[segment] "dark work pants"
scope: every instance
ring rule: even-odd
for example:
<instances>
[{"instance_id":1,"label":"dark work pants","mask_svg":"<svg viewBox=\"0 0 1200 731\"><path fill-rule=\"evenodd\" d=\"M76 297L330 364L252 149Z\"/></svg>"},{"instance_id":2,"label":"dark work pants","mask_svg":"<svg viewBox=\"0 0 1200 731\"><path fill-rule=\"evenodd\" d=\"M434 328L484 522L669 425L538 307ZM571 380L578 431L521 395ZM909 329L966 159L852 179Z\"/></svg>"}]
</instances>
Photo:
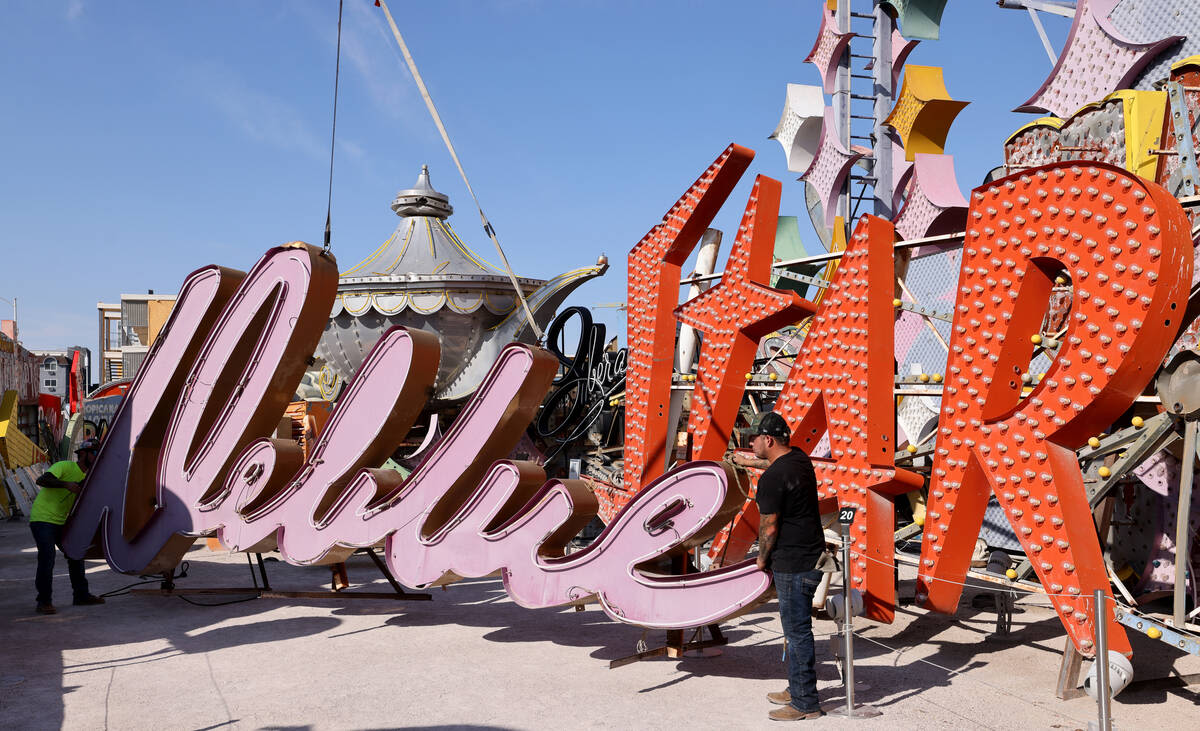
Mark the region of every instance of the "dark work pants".
<instances>
[{"instance_id":1,"label":"dark work pants","mask_svg":"<svg viewBox=\"0 0 1200 731\"><path fill-rule=\"evenodd\" d=\"M38 552L38 561L35 582L37 593L36 601L38 605L52 605L53 573L57 549L61 548L64 526L45 522L29 522ZM83 561L67 558L68 568L75 601L86 599L90 594Z\"/></svg>"},{"instance_id":2,"label":"dark work pants","mask_svg":"<svg viewBox=\"0 0 1200 731\"><path fill-rule=\"evenodd\" d=\"M815 659L815 647L811 618L813 597L822 578L822 571L812 570L790 574L774 572L773 579L777 592L783 630L787 643L786 653L791 701L791 705L800 711L807 712L820 710L816 684Z\"/></svg>"}]
</instances>

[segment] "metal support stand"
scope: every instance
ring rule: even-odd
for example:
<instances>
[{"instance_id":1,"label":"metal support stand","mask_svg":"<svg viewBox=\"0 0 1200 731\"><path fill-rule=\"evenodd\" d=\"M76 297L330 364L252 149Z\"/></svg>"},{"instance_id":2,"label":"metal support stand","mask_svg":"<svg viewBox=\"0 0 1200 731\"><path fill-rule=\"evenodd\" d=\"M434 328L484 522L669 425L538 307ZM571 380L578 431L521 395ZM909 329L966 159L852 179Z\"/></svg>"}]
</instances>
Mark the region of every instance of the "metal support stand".
<instances>
[{"instance_id":1,"label":"metal support stand","mask_svg":"<svg viewBox=\"0 0 1200 731\"><path fill-rule=\"evenodd\" d=\"M1062 700L1069 700L1085 695L1083 690L1079 689L1079 677L1081 673L1082 661L1082 656L1076 648L1072 639L1068 636L1065 642L1064 652L1058 676L1056 688L1056 697Z\"/></svg>"},{"instance_id":2,"label":"metal support stand","mask_svg":"<svg viewBox=\"0 0 1200 731\"><path fill-rule=\"evenodd\" d=\"M276 591L271 588L262 554L256 554L258 576L255 575L255 565L251 564L252 587L175 588L173 572L163 572L164 579L159 589L131 589L130 594L172 596L195 595L218 595L251 594L261 598L281 599L288 598L384 599L418 601L432 601L432 594L407 592L394 578L383 561L369 548L357 551L367 554L392 587L393 592L337 591ZM258 586L260 579L262 586Z\"/></svg>"},{"instance_id":3,"label":"metal support stand","mask_svg":"<svg viewBox=\"0 0 1200 731\"><path fill-rule=\"evenodd\" d=\"M666 644L653 648L640 650L634 654L610 661L609 668L613 669L654 657L682 658L705 657L716 656L711 654L702 654L705 650L728 644L728 639L723 636L718 624L711 624L696 629L692 640L683 642L684 630L668 630ZM706 628L712 637L707 640L702 639Z\"/></svg>"},{"instance_id":4,"label":"metal support stand","mask_svg":"<svg viewBox=\"0 0 1200 731\"><path fill-rule=\"evenodd\" d=\"M1112 726L1110 707L1110 685L1108 655L1108 633L1107 629L1108 617L1106 605L1106 593L1104 589L1097 589L1094 593L1094 625L1095 629L1097 698L1099 710L1099 728L1103 731L1112 731Z\"/></svg>"},{"instance_id":5,"label":"metal support stand","mask_svg":"<svg viewBox=\"0 0 1200 731\"><path fill-rule=\"evenodd\" d=\"M406 598L418 598L423 595L413 594L405 591L390 572L385 562L382 561L372 548L363 548L356 552L364 553L368 555L377 568L389 583L397 595ZM425 594L427 598L431 595Z\"/></svg>"},{"instance_id":6,"label":"metal support stand","mask_svg":"<svg viewBox=\"0 0 1200 731\"><path fill-rule=\"evenodd\" d=\"M852 628L852 619L853 615L850 585L851 562L850 555L850 538L848 531L843 533L842 550L843 578L843 620L842 624L843 644L844 679L846 695L846 714L848 718L853 717L854 699L853 635Z\"/></svg>"},{"instance_id":7,"label":"metal support stand","mask_svg":"<svg viewBox=\"0 0 1200 731\"><path fill-rule=\"evenodd\" d=\"M646 650L644 638L638 642L637 650L634 654L610 661L609 668L613 669L649 658L665 656L669 658L678 658L713 657L722 653L709 649L729 643L716 623L696 628L690 640L684 641L684 629L668 630L666 644ZM694 568L690 566L687 556L677 556L672 558L672 572L676 574L684 574L696 572ZM712 637L705 641L702 636L706 628Z\"/></svg>"},{"instance_id":8,"label":"metal support stand","mask_svg":"<svg viewBox=\"0 0 1200 731\"><path fill-rule=\"evenodd\" d=\"M1185 423L1185 431L1181 472L1179 499L1177 509L1175 551L1175 581L1173 597L1173 623L1176 628L1183 629L1186 621L1187 575L1190 553L1189 519L1191 511L1193 480L1197 447L1197 419L1188 417Z\"/></svg>"},{"instance_id":9,"label":"metal support stand","mask_svg":"<svg viewBox=\"0 0 1200 731\"><path fill-rule=\"evenodd\" d=\"M995 592L995 602L997 615L996 624L996 635L1002 637L1007 637L1011 632L1012 617L1015 611L1015 592L1007 591Z\"/></svg>"},{"instance_id":10,"label":"metal support stand","mask_svg":"<svg viewBox=\"0 0 1200 731\"><path fill-rule=\"evenodd\" d=\"M879 710L869 705L856 706L854 694L855 688L853 642L853 611L851 587L851 545L850 528L857 511L850 507L839 510L839 520L842 530L842 575L843 615L842 622L843 656L843 683L845 691L845 704L828 712L844 714L846 718L873 718L882 714Z\"/></svg>"},{"instance_id":11,"label":"metal support stand","mask_svg":"<svg viewBox=\"0 0 1200 731\"><path fill-rule=\"evenodd\" d=\"M255 555L263 589L269 591L271 589L266 571L263 557L261 553L256 553Z\"/></svg>"}]
</instances>

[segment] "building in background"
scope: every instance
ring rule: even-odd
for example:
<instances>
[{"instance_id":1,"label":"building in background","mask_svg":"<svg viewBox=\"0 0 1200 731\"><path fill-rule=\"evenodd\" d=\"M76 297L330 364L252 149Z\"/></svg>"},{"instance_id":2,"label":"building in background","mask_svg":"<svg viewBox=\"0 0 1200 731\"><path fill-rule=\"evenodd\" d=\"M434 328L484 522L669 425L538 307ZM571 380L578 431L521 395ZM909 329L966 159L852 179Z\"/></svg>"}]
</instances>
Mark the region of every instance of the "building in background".
<instances>
[{"instance_id":1,"label":"building in background","mask_svg":"<svg viewBox=\"0 0 1200 731\"><path fill-rule=\"evenodd\" d=\"M91 390L89 379L91 371L91 350L80 346L71 346L65 349L53 350L36 350L30 352L40 360L39 387L40 393L59 397L64 404L69 400L72 363L75 353L79 353L79 379L78 388L85 393Z\"/></svg>"},{"instance_id":2,"label":"building in background","mask_svg":"<svg viewBox=\"0 0 1200 731\"><path fill-rule=\"evenodd\" d=\"M13 320L1 320L0 325L0 396L7 391L17 392L18 418L18 426L25 434L36 434L38 419L40 373L41 360L19 344L17 327Z\"/></svg>"},{"instance_id":3,"label":"building in background","mask_svg":"<svg viewBox=\"0 0 1200 731\"><path fill-rule=\"evenodd\" d=\"M151 290L144 294L122 294L119 303L97 303L99 332L100 371L98 378L100 384L133 377L168 318L176 300L176 295L160 295Z\"/></svg>"}]
</instances>

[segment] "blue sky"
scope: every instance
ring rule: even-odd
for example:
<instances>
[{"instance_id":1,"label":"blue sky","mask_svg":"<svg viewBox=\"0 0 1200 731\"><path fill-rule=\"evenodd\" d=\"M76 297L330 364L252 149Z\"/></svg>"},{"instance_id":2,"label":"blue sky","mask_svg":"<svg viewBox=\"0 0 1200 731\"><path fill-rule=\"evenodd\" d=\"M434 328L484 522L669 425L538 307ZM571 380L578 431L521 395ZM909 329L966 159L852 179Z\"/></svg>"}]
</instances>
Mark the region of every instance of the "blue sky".
<instances>
[{"instance_id":1,"label":"blue sky","mask_svg":"<svg viewBox=\"0 0 1200 731\"><path fill-rule=\"evenodd\" d=\"M28 347L97 346L96 301L115 301L121 292L174 292L187 273L212 262L246 270L270 246L297 238L320 244L324 226L337 0L153 2L11 1L0 4L0 26L8 30L0 49L5 111L0 117L0 251L0 297L19 297L22 340ZM608 254L614 265L608 275L579 289L569 304L591 305L624 301L626 253L729 141L754 148L758 157L714 225L726 231L726 253L756 172L784 181L783 213L803 215L803 192L776 142L766 139L778 121L787 83L819 84L816 68L803 63L820 24L817 0L718 2L463 0L421 3L392 0L392 9L516 273L547 278ZM464 240L489 260L497 259L373 0L346 0L333 210L333 249L343 270L363 259L389 236L398 221L387 205L429 163L435 187L450 195L457 212L451 220ZM960 187L966 192L1001 160L1003 138L1033 116L1009 112L1035 91L1052 67L1025 12L999 9L991 0L955 0L946 8L940 41L918 45L908 63L945 66L950 94L971 102L951 130L947 152L954 154ZM1053 43L1061 46L1069 20L1043 16ZM623 329L623 316L601 309L598 316Z\"/></svg>"}]
</instances>

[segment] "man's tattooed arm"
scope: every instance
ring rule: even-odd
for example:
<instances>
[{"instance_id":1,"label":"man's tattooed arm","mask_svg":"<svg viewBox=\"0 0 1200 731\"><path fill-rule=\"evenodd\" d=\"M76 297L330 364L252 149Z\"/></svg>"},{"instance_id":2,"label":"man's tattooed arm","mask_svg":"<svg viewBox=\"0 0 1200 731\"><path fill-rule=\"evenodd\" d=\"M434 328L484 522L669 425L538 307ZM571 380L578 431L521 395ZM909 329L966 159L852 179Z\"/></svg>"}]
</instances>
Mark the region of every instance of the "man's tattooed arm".
<instances>
[{"instance_id":1,"label":"man's tattooed arm","mask_svg":"<svg viewBox=\"0 0 1200 731\"><path fill-rule=\"evenodd\" d=\"M778 537L778 513L760 515L759 536L759 554L756 562L759 569L765 570L768 566L770 554L773 549Z\"/></svg>"}]
</instances>

